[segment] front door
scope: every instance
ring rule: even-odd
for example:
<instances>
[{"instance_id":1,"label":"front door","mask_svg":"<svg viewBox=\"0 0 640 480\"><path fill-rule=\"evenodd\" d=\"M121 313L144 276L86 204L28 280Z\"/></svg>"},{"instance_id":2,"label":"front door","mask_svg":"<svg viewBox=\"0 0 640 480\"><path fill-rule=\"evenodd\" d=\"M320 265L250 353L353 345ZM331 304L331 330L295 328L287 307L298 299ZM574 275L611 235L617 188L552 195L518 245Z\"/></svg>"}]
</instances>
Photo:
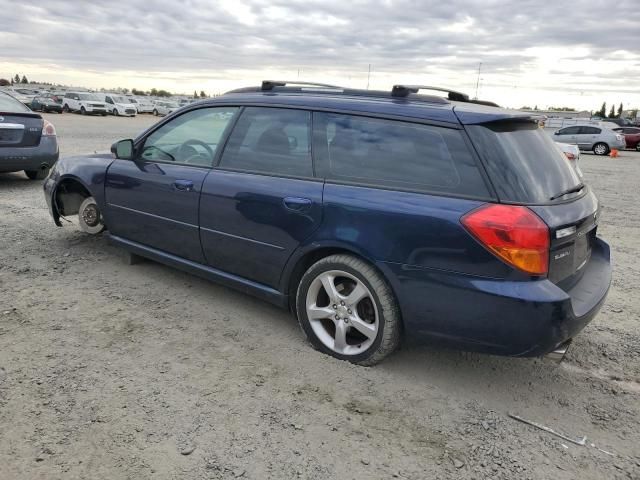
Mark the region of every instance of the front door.
<instances>
[{"instance_id":1,"label":"front door","mask_svg":"<svg viewBox=\"0 0 640 480\"><path fill-rule=\"evenodd\" d=\"M237 107L211 107L190 110L162 125L136 145L136 156L134 160L115 160L107 171L105 190L107 208L106 217L108 227L111 234L196 262L205 263L200 242L198 220L200 195L205 177L210 172L219 142Z\"/></svg>"},{"instance_id":2,"label":"front door","mask_svg":"<svg viewBox=\"0 0 640 480\"><path fill-rule=\"evenodd\" d=\"M200 210L201 239L207 261L215 268L276 288L284 265L295 249L319 227L322 217L322 203L323 181L314 178L311 156L311 112L291 109L249 107L244 109L228 140L218 168L213 169L205 181L202 191Z\"/></svg>"}]
</instances>

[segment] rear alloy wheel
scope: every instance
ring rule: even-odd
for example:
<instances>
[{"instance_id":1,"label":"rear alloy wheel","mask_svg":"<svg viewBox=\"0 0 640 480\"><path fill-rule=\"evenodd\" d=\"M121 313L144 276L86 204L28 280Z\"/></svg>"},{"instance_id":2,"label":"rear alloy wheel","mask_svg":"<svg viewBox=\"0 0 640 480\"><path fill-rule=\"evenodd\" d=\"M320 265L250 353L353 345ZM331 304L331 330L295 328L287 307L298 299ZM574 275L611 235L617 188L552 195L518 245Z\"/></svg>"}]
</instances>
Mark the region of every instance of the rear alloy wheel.
<instances>
[{"instance_id":1,"label":"rear alloy wheel","mask_svg":"<svg viewBox=\"0 0 640 480\"><path fill-rule=\"evenodd\" d=\"M319 261L309 268L302 278L296 295L297 316L302 329L309 340L316 349L339 359L366 366L374 365L396 349L400 341L401 320L396 300L390 288L384 279L372 266L356 257L348 255L334 255Z\"/></svg>"},{"instance_id":2,"label":"rear alloy wheel","mask_svg":"<svg viewBox=\"0 0 640 480\"><path fill-rule=\"evenodd\" d=\"M78 214L80 229L85 232L94 235L101 233L105 228L100 210L94 198L92 197L87 197L81 204L79 208Z\"/></svg>"},{"instance_id":3,"label":"rear alloy wheel","mask_svg":"<svg viewBox=\"0 0 640 480\"><path fill-rule=\"evenodd\" d=\"M593 150L596 155L606 155L610 152L609 147L607 144L601 142L594 145Z\"/></svg>"},{"instance_id":4,"label":"rear alloy wheel","mask_svg":"<svg viewBox=\"0 0 640 480\"><path fill-rule=\"evenodd\" d=\"M49 168L45 168L47 169L31 170L25 170L25 173L27 177L31 180L42 180L46 178L49 172Z\"/></svg>"}]
</instances>

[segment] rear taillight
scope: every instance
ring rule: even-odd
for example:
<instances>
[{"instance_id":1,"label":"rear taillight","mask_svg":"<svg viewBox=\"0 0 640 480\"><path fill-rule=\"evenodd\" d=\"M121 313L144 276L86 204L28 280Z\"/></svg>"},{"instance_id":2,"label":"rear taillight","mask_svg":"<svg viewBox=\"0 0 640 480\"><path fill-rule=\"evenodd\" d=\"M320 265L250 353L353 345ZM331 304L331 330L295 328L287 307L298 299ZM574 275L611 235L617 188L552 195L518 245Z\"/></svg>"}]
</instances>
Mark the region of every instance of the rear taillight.
<instances>
[{"instance_id":1,"label":"rear taillight","mask_svg":"<svg viewBox=\"0 0 640 480\"><path fill-rule=\"evenodd\" d=\"M573 161L576 159L576 155L570 152L563 152L567 159Z\"/></svg>"},{"instance_id":2,"label":"rear taillight","mask_svg":"<svg viewBox=\"0 0 640 480\"><path fill-rule=\"evenodd\" d=\"M550 242L548 227L536 214L526 207L494 204L487 204L463 216L460 221L483 246L509 264L527 273L535 275L544 275L548 273L549 251Z\"/></svg>"},{"instance_id":3,"label":"rear taillight","mask_svg":"<svg viewBox=\"0 0 640 480\"><path fill-rule=\"evenodd\" d=\"M42 136L56 136L56 132L55 128L52 123L48 121L45 118L43 125L42 132Z\"/></svg>"}]
</instances>

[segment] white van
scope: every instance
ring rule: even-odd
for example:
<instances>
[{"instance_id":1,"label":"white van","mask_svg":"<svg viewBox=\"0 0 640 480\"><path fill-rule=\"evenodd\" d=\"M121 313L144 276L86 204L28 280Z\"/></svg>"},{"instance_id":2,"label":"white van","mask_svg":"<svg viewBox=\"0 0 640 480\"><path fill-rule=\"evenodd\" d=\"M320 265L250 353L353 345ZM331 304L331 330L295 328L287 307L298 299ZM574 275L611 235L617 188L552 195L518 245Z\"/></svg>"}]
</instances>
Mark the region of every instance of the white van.
<instances>
[{"instance_id":1,"label":"white van","mask_svg":"<svg viewBox=\"0 0 640 480\"><path fill-rule=\"evenodd\" d=\"M135 106L129 101L128 97L116 94L104 94L103 97L107 107L108 111L115 116L136 116L137 112Z\"/></svg>"}]
</instances>

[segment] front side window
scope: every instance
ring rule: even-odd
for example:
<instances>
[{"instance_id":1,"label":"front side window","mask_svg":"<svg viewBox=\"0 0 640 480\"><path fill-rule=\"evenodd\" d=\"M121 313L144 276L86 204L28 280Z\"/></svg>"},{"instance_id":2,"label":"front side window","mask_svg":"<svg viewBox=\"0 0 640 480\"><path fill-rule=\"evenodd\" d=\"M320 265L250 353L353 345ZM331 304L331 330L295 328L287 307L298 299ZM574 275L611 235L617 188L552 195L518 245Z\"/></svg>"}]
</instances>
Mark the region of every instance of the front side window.
<instances>
[{"instance_id":1,"label":"front side window","mask_svg":"<svg viewBox=\"0 0 640 480\"><path fill-rule=\"evenodd\" d=\"M140 160L177 163L182 164L208 167L212 166L219 143L227 126L237 111L238 107L213 107L194 110L175 118L152 133L145 141L139 156Z\"/></svg>"},{"instance_id":2,"label":"front side window","mask_svg":"<svg viewBox=\"0 0 640 480\"><path fill-rule=\"evenodd\" d=\"M313 177L310 141L311 114L307 111L277 108L248 107L244 110L231 134L221 160L221 167L226 168L279 175Z\"/></svg>"},{"instance_id":3,"label":"front side window","mask_svg":"<svg viewBox=\"0 0 640 480\"><path fill-rule=\"evenodd\" d=\"M328 179L401 189L460 194L485 198L490 196L477 164L464 140L461 132L457 130L399 121L338 114L314 113L314 151L318 158L321 174Z\"/></svg>"}]
</instances>

